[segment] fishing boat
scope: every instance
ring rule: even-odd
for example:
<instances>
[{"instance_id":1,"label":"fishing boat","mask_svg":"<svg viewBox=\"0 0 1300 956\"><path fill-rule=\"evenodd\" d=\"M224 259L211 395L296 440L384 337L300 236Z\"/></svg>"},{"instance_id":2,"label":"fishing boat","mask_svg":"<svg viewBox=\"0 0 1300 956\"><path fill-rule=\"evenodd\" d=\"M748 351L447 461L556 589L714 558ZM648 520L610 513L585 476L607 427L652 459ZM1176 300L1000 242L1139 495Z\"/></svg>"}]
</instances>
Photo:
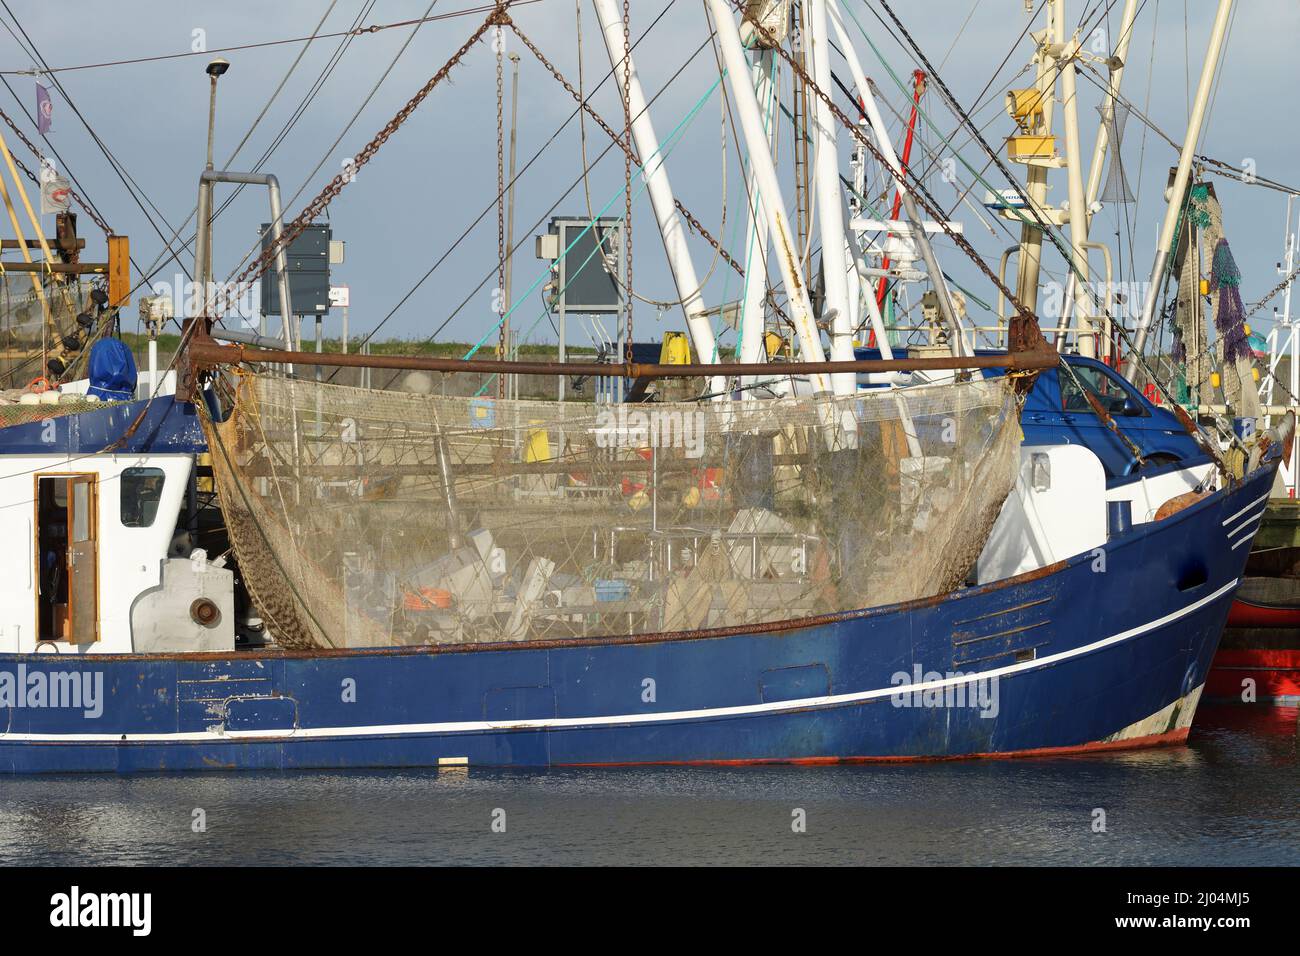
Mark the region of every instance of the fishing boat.
<instances>
[{"instance_id":1,"label":"fishing boat","mask_svg":"<svg viewBox=\"0 0 1300 956\"><path fill-rule=\"evenodd\" d=\"M740 362L719 363L663 159L640 162L698 364L562 363L315 353L233 341L208 298L188 317L173 367L143 390L90 408L62 400L0 430L0 532L14 542L0 586L8 616L0 633L0 767L12 773L383 767L820 763L1079 753L1185 741L1275 473L1293 438L1294 418L1241 440L1231 461L1191 422L1178 418L1196 455L1152 462L1115 418L1151 413L1135 386L1116 375L1119 396L1051 348L1016 292L1004 350L976 350L926 236L936 229L969 248L893 155L868 82L856 83L871 136L834 109L826 60L839 11L828 1L800 5L800 42L782 42L790 4L748 4L741 22L725 0L709 1L758 196L750 211L781 272L798 360L764 360L763 326L741 328ZM835 168L837 123L883 165L908 216L874 231L893 234L891 270L924 265L941 334L930 347L896 352L850 236ZM703 401L595 404L489 397L480 390L382 390L333 384L298 374L322 364L458 375L535 375L708 381ZM819 311L798 259L760 108L764 61L784 63L805 91L819 145L816 199L826 258ZM273 228L259 271L279 275L282 309L291 316L284 247L351 181L338 178L296 220L282 222L274 176L207 169L200 175L195 273L208 289L213 189L224 182L267 187ZM624 97L630 203L633 157L659 156L620 14L600 0L602 31ZM1061 402L1072 384L1100 439L1137 452L1131 461L1075 433L1022 442L1022 410L1045 382ZM490 29L516 29L503 2L403 112L407 116ZM884 356L857 358L853 333L870 325ZM95 375L60 392L104 388ZM1032 239L1056 233L1039 219Z\"/></svg>"},{"instance_id":2,"label":"fishing boat","mask_svg":"<svg viewBox=\"0 0 1300 956\"><path fill-rule=\"evenodd\" d=\"M428 610L386 620L394 646L236 647L233 572L200 554L171 557L193 457L179 440L185 429L128 431L139 410L98 410L116 452L88 455L77 441L25 458L29 475L5 480L7 495L19 481L57 509L62 485L69 529L69 623L63 640L23 627L0 660L0 690L10 689L0 756L12 772L115 771L446 765L511 766L839 761L1074 752L1177 742L1185 738L1244 563L1244 551L1231 546L1264 504L1273 466L1201 496L1176 513L1108 534L1096 547L1024 574L902 602L758 623L707 626L721 594L781 590L783 605L810 598L807 581L792 574L754 580L748 567L826 553L814 541L754 532L723 540L712 572L704 558L664 588L707 569L707 608L697 627L662 630L644 629L654 612L619 586L594 581L589 596L551 570L536 606L521 634L515 612L530 595L526 582L507 611L443 613L431 588ZM276 606L264 580L252 588L266 617L289 636L294 618L305 633L332 619L325 603ZM489 575L495 547L480 527L453 558L469 570L434 571L437 583ZM7 579L6 607L42 607L35 567L26 578ZM194 420L193 404L154 400L148 415ZM7 442L38 441L39 422L5 429ZM132 562L83 560L82 555L123 553L128 544ZM240 552L241 573L252 584L254 554ZM1097 495L1087 511L1100 523L1106 503ZM30 513L6 528L13 537L29 527ZM380 616L353 615L353 622L378 627ZM38 509L36 539L52 525ZM476 621L482 641L458 633ZM458 612L472 588L450 595ZM611 624L620 618L636 618L629 630ZM707 543L719 532L692 528ZM153 511L148 527L132 516ZM1073 487L1063 494L1082 511Z\"/></svg>"}]
</instances>

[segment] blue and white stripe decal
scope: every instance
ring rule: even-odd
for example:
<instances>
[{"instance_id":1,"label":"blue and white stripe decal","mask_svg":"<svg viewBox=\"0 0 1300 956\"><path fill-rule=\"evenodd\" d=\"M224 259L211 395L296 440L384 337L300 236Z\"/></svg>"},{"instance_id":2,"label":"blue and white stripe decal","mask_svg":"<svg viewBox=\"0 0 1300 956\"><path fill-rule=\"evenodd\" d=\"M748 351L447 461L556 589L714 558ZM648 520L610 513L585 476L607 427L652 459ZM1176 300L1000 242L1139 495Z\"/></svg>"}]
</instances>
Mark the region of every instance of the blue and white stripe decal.
<instances>
[{"instance_id":1,"label":"blue and white stripe decal","mask_svg":"<svg viewBox=\"0 0 1300 956\"><path fill-rule=\"evenodd\" d=\"M114 733L86 734L0 733L0 742L117 744L126 743L234 743L262 739L299 740L494 732L498 731L585 728L710 720L831 708L900 694L940 689L1035 670L1089 654L1135 638L1186 617L1231 592L1239 582L1235 578L1220 589L1176 611L1136 627L1086 645L1028 661L937 680L848 693L734 706L670 712L563 718L542 718L508 721L459 721L340 727L300 728L287 732L277 729L233 732L220 730L193 732L128 734Z\"/></svg>"},{"instance_id":2,"label":"blue and white stripe decal","mask_svg":"<svg viewBox=\"0 0 1300 956\"><path fill-rule=\"evenodd\" d=\"M1222 524L1225 527L1233 522L1247 512L1258 505L1267 501L1271 494L1270 490L1241 509L1233 515L1223 521Z\"/></svg>"}]
</instances>

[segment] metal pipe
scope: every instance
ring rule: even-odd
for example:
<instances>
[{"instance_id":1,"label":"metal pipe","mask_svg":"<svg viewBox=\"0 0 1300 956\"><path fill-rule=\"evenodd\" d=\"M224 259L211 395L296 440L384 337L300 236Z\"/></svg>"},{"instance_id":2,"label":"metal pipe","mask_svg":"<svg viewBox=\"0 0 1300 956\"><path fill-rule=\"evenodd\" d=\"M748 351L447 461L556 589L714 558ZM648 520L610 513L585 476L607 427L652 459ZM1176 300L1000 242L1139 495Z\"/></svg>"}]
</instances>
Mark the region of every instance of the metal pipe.
<instances>
[{"instance_id":1,"label":"metal pipe","mask_svg":"<svg viewBox=\"0 0 1300 956\"><path fill-rule=\"evenodd\" d=\"M221 74L215 70L209 69L210 83L210 96L205 170L214 170L214 153L215 115L218 79ZM210 277L212 272L211 255L211 244L210 239L205 248L205 258L203 264L204 275ZM205 282L201 287L206 312L207 294L207 286ZM212 187L210 183L206 187L209 193L209 212L211 209L211 197Z\"/></svg>"},{"instance_id":2,"label":"metal pipe","mask_svg":"<svg viewBox=\"0 0 1300 956\"><path fill-rule=\"evenodd\" d=\"M41 241L37 239L0 239L0 248L5 250L23 248L31 249L42 248ZM56 240L47 240L47 243L56 243L61 250L70 249L84 250L86 246L86 239L77 239L75 242ZM10 265L6 263L6 269L12 269Z\"/></svg>"},{"instance_id":3,"label":"metal pipe","mask_svg":"<svg viewBox=\"0 0 1300 956\"><path fill-rule=\"evenodd\" d=\"M1103 317L1102 340L1106 343L1105 348L1098 351L1098 356L1105 358L1109 357L1112 334L1112 325L1114 284L1113 261L1110 249L1106 243L1089 241L1084 244L1085 248L1094 248L1101 251L1104 262L1104 272L1105 280L1103 305L1104 311Z\"/></svg>"},{"instance_id":4,"label":"metal pipe","mask_svg":"<svg viewBox=\"0 0 1300 956\"><path fill-rule=\"evenodd\" d=\"M251 345L259 348L281 351L284 347L283 339L253 332L219 326L214 326L210 331L210 336L214 339L246 345Z\"/></svg>"},{"instance_id":5,"label":"metal pipe","mask_svg":"<svg viewBox=\"0 0 1300 956\"><path fill-rule=\"evenodd\" d=\"M1019 244L1005 248L1000 256L998 272L999 288L997 309L996 313L998 322L999 343L1004 331L1004 324L1006 320L1004 309L1006 298L1002 288L1006 283L1006 269L1011 255L1017 253L1020 248Z\"/></svg>"},{"instance_id":6,"label":"metal pipe","mask_svg":"<svg viewBox=\"0 0 1300 956\"><path fill-rule=\"evenodd\" d=\"M675 205L673 192L643 90L630 51L624 64L624 23L612 0L595 0L595 7L613 71L621 90L625 80L633 135L640 158L643 176L662 239L678 297L681 302L691 343L698 361L708 364L717 360L717 348L712 328L705 313L701 285L687 244L685 231ZM712 391L722 391L723 383L718 381Z\"/></svg>"},{"instance_id":7,"label":"metal pipe","mask_svg":"<svg viewBox=\"0 0 1300 956\"><path fill-rule=\"evenodd\" d=\"M90 262L67 263L61 262L14 262L4 264L4 271L8 272L28 274L45 274L49 273L73 275L84 274L104 274L108 272L109 267L108 263Z\"/></svg>"},{"instance_id":8,"label":"metal pipe","mask_svg":"<svg viewBox=\"0 0 1300 956\"><path fill-rule=\"evenodd\" d=\"M205 170L201 177L201 184L223 183L257 185L263 185L268 188L270 210L272 219L271 228L275 251L275 266L278 273L281 313L284 320L283 336L287 349L292 350L294 341L291 328L293 314L287 268L287 252L282 240L283 230L281 196L277 177L272 174L245 173L229 171Z\"/></svg>"},{"instance_id":9,"label":"metal pipe","mask_svg":"<svg viewBox=\"0 0 1300 956\"><path fill-rule=\"evenodd\" d=\"M492 373L509 371L527 375L579 375L630 378L697 378L724 375L798 375L821 376L838 373L971 369L1039 370L1054 367L1060 359L1051 349L983 355L843 361L808 361L770 364L720 363L713 365L667 365L646 363L546 362L505 362L488 359L466 360L416 356L325 353L255 349L239 345L221 345L206 336L195 336L189 345L190 361L199 366L252 363L318 365L378 369Z\"/></svg>"},{"instance_id":10,"label":"metal pipe","mask_svg":"<svg viewBox=\"0 0 1300 956\"><path fill-rule=\"evenodd\" d=\"M1053 12L1049 15L1047 29L1031 35L1037 44L1034 60L1036 67L1035 88L1038 92L1043 116L1042 135L1052 136L1057 71L1055 60L1050 51L1059 38L1055 33L1056 20ZM1042 255L1043 231L1038 225L1024 222L1021 231L1021 253L1018 260L1017 298L1029 312L1037 312ZM1047 180L1047 166L1035 161L1028 166L1024 194L1028 201L1030 210L1038 216L1046 218ZM1056 0L1049 0L1053 6Z\"/></svg>"},{"instance_id":11,"label":"metal pipe","mask_svg":"<svg viewBox=\"0 0 1300 956\"><path fill-rule=\"evenodd\" d=\"M208 310L208 279L207 268L209 260L208 251L211 241L211 186L201 175L199 184L196 219L194 280L198 290L197 309L193 318L204 317Z\"/></svg>"},{"instance_id":12,"label":"metal pipe","mask_svg":"<svg viewBox=\"0 0 1300 956\"><path fill-rule=\"evenodd\" d=\"M1137 326L1133 351L1125 365L1124 376L1131 379L1136 372L1158 304L1162 283L1188 184L1192 165L1214 79L1221 56L1232 7L1232 0L1220 0L1181 151L1172 191L1167 207L1153 264L1142 313Z\"/></svg>"}]
</instances>

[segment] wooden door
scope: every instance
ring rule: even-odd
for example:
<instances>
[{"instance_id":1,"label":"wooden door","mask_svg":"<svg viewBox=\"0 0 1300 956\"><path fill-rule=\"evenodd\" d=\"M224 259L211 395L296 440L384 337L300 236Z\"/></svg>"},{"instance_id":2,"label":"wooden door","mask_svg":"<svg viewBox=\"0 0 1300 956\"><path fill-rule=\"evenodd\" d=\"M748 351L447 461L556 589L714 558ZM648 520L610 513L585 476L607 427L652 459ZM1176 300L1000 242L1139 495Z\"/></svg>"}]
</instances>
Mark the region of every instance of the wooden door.
<instances>
[{"instance_id":1,"label":"wooden door","mask_svg":"<svg viewBox=\"0 0 1300 956\"><path fill-rule=\"evenodd\" d=\"M68 582L69 638L74 644L90 643L98 640L98 618L97 555L98 547L96 493L96 478L92 475L71 476L68 481Z\"/></svg>"}]
</instances>

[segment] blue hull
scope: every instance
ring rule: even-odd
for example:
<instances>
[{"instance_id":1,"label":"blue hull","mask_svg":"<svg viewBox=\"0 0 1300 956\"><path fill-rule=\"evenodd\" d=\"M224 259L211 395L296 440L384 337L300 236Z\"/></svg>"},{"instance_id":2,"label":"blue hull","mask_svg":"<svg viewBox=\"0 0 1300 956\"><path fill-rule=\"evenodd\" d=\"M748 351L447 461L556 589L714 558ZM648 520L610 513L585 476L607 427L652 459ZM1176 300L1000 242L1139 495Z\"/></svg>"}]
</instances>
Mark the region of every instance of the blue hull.
<instances>
[{"instance_id":1,"label":"blue hull","mask_svg":"<svg viewBox=\"0 0 1300 956\"><path fill-rule=\"evenodd\" d=\"M1141 525L1101 550L1007 581L927 600L772 627L514 645L306 652L243 652L233 655L0 655L0 673L59 675L103 680L96 717L82 707L31 706L24 700L0 710L0 770L19 773L437 766L441 764L523 767L660 763L803 762L940 758L1070 751L1174 742L1185 737L1250 546L1230 548L1228 533L1264 506L1273 476L1272 467L1161 522Z\"/></svg>"}]
</instances>

